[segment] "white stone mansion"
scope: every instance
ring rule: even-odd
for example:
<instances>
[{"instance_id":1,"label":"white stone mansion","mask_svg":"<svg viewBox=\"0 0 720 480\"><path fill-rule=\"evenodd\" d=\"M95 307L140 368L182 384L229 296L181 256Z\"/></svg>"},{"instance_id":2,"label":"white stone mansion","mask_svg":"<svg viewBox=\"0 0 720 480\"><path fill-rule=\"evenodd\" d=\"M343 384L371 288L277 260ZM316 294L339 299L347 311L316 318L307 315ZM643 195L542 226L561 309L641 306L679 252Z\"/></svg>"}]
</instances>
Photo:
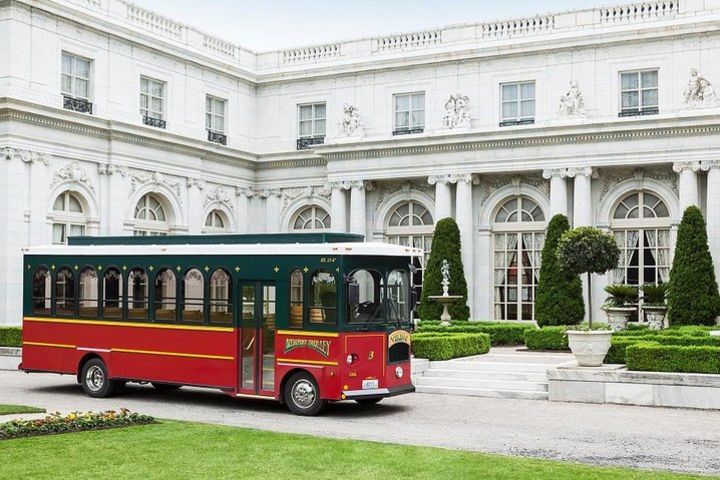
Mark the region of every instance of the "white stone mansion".
<instances>
[{"instance_id":1,"label":"white stone mansion","mask_svg":"<svg viewBox=\"0 0 720 480\"><path fill-rule=\"evenodd\" d=\"M214 232L282 232L330 229L364 234L368 239L412 244L430 250L434 221L452 215L460 226L472 314L475 319L531 320L544 230L552 215L564 212L575 226L594 225L614 233L623 250L621 268L593 283L595 306L601 305L606 282L641 285L667 280L677 228L684 207L696 203L706 212L712 252L720 266L720 100L712 85L720 80L720 0L653 1L480 23L473 23L269 52L251 51L123 0L0 0L0 325L21 323L22 247L63 241L75 234L154 235Z\"/></svg>"}]
</instances>

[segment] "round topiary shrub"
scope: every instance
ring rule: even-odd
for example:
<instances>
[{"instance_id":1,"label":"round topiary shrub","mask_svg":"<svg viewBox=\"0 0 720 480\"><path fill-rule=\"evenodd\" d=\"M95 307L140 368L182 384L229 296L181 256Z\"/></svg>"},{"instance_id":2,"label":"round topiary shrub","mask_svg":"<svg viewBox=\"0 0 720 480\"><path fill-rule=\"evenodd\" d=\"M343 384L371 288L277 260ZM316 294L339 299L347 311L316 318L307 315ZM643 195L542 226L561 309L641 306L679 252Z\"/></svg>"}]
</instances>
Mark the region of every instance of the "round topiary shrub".
<instances>
[{"instance_id":1,"label":"round topiary shrub","mask_svg":"<svg viewBox=\"0 0 720 480\"><path fill-rule=\"evenodd\" d=\"M671 325L714 325L716 317L720 314L720 298L711 255L707 241L706 225L699 207L691 206L685 210L678 232L674 258L670 275L667 295L668 319Z\"/></svg>"},{"instance_id":2,"label":"round topiary shrub","mask_svg":"<svg viewBox=\"0 0 720 480\"><path fill-rule=\"evenodd\" d=\"M456 221L451 218L445 218L438 221L436 225L432 242L431 251L424 273L422 294L420 303L418 307L418 313L421 319L428 320L440 319L443 309L440 304L429 299L430 295L442 295L442 281L441 266L443 260L447 260L450 267L449 294L463 297L449 305L449 312L453 320L467 320L469 316L469 308L467 304L467 286L461 256L461 245L460 234Z\"/></svg>"},{"instance_id":3,"label":"round topiary shrub","mask_svg":"<svg viewBox=\"0 0 720 480\"><path fill-rule=\"evenodd\" d=\"M542 259L536 295L536 320L539 326L560 325L574 325L582 322L585 312L583 299L582 284L579 277L563 269L557 257L557 248L561 236L571 228L566 216L559 214L553 217L548 225L545 242L542 252Z\"/></svg>"}]
</instances>

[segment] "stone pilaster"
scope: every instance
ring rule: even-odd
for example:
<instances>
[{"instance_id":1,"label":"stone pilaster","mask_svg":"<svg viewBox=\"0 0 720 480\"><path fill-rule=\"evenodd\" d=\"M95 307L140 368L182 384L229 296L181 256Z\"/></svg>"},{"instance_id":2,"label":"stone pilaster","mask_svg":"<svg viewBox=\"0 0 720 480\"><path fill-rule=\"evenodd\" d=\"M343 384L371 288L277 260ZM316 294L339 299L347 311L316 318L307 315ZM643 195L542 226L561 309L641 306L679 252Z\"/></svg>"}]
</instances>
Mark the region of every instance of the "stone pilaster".
<instances>
[{"instance_id":1,"label":"stone pilaster","mask_svg":"<svg viewBox=\"0 0 720 480\"><path fill-rule=\"evenodd\" d=\"M699 162L691 161L681 161L673 164L673 170L679 174L678 186L679 194L679 205L681 213L689 206L699 204L698 184L696 172L699 170L700 166Z\"/></svg>"},{"instance_id":2,"label":"stone pilaster","mask_svg":"<svg viewBox=\"0 0 720 480\"><path fill-rule=\"evenodd\" d=\"M543 178L550 180L550 217L551 217L557 214L568 215L568 210L567 197L568 193L567 188L567 169L561 168L557 168L555 169L547 169L543 171Z\"/></svg>"},{"instance_id":3,"label":"stone pilaster","mask_svg":"<svg viewBox=\"0 0 720 480\"><path fill-rule=\"evenodd\" d=\"M593 225L592 218L593 211L592 206L592 191L591 187L592 183L593 169L590 167L581 167L577 168L571 168L567 170L567 176L574 179L573 212L573 227L585 226L589 226Z\"/></svg>"},{"instance_id":4,"label":"stone pilaster","mask_svg":"<svg viewBox=\"0 0 720 480\"><path fill-rule=\"evenodd\" d=\"M433 175L428 178L428 183L435 186L435 212L434 219L436 223L440 220L452 216L452 201L451 184L456 181L456 176L450 175Z\"/></svg>"},{"instance_id":5,"label":"stone pilaster","mask_svg":"<svg viewBox=\"0 0 720 480\"><path fill-rule=\"evenodd\" d=\"M473 281L474 259L473 216L472 212L473 200L473 184L477 184L477 178L470 174L466 174L456 176L457 187L456 188L456 219L460 233L461 241L461 255L467 287L471 286ZM468 288L468 305L473 306L473 301L474 293L472 288Z\"/></svg>"},{"instance_id":6,"label":"stone pilaster","mask_svg":"<svg viewBox=\"0 0 720 480\"><path fill-rule=\"evenodd\" d=\"M706 214L707 231L709 248L712 255L716 278L720 278L720 215L717 214L720 212L720 160L702 161L701 169L707 172L707 183Z\"/></svg>"},{"instance_id":7,"label":"stone pilaster","mask_svg":"<svg viewBox=\"0 0 720 480\"><path fill-rule=\"evenodd\" d=\"M342 182L331 182L327 187L331 192L331 228L333 232L347 232L347 197Z\"/></svg>"}]
</instances>

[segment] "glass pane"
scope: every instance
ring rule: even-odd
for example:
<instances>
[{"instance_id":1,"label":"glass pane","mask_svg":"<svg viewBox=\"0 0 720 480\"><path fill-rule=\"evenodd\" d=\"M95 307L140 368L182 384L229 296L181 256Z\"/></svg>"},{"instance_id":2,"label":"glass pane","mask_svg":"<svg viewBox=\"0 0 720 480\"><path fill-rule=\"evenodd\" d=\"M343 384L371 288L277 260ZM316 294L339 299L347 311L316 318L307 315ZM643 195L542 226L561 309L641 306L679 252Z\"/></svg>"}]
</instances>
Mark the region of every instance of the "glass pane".
<instances>
[{"instance_id":1,"label":"glass pane","mask_svg":"<svg viewBox=\"0 0 720 480\"><path fill-rule=\"evenodd\" d=\"M319 104L315 105L315 118L323 118L323 120L326 116L326 108L325 104Z\"/></svg>"},{"instance_id":2,"label":"glass pane","mask_svg":"<svg viewBox=\"0 0 720 480\"><path fill-rule=\"evenodd\" d=\"M204 319L204 278L199 269L191 269L185 275L183 279L184 288L183 293L184 302L182 314L182 321L188 323L203 323Z\"/></svg>"},{"instance_id":3,"label":"glass pane","mask_svg":"<svg viewBox=\"0 0 720 480\"><path fill-rule=\"evenodd\" d=\"M405 111L409 110L409 96L407 95L399 95L395 96L395 110L398 111Z\"/></svg>"},{"instance_id":4,"label":"glass pane","mask_svg":"<svg viewBox=\"0 0 720 480\"><path fill-rule=\"evenodd\" d=\"M416 110L421 109L425 110L424 109L425 101L425 95L423 94L415 94L417 95L412 95L412 109Z\"/></svg>"},{"instance_id":5,"label":"glass pane","mask_svg":"<svg viewBox=\"0 0 720 480\"><path fill-rule=\"evenodd\" d=\"M622 108L638 108L638 101L639 97L637 91L631 91L629 92L623 92L621 98L621 104Z\"/></svg>"},{"instance_id":6,"label":"glass pane","mask_svg":"<svg viewBox=\"0 0 720 480\"><path fill-rule=\"evenodd\" d=\"M520 95L521 99L535 99L535 83L525 83L520 85Z\"/></svg>"},{"instance_id":7,"label":"glass pane","mask_svg":"<svg viewBox=\"0 0 720 480\"><path fill-rule=\"evenodd\" d=\"M312 121L301 121L299 125L299 132L300 136L311 136L312 134Z\"/></svg>"},{"instance_id":8,"label":"glass pane","mask_svg":"<svg viewBox=\"0 0 720 480\"><path fill-rule=\"evenodd\" d=\"M533 117L535 113L535 104L534 100L531 100L527 101L522 101L521 104L521 117L525 118L528 117Z\"/></svg>"},{"instance_id":9,"label":"glass pane","mask_svg":"<svg viewBox=\"0 0 720 480\"><path fill-rule=\"evenodd\" d=\"M90 73L90 61L82 59L76 57L76 70L75 74L88 80Z\"/></svg>"},{"instance_id":10,"label":"glass pane","mask_svg":"<svg viewBox=\"0 0 720 480\"><path fill-rule=\"evenodd\" d=\"M514 101L518 99L518 88L516 84L502 85L502 101Z\"/></svg>"},{"instance_id":11,"label":"glass pane","mask_svg":"<svg viewBox=\"0 0 720 480\"><path fill-rule=\"evenodd\" d=\"M642 84L642 88L656 88L658 85L658 71L648 71L646 72L642 72L641 77Z\"/></svg>"},{"instance_id":12,"label":"glass pane","mask_svg":"<svg viewBox=\"0 0 720 480\"><path fill-rule=\"evenodd\" d=\"M423 127L424 125L424 110L421 110L417 111L413 111L412 114L412 126L415 127Z\"/></svg>"},{"instance_id":13,"label":"glass pane","mask_svg":"<svg viewBox=\"0 0 720 480\"><path fill-rule=\"evenodd\" d=\"M262 324L263 328L262 337L262 369L261 373L262 381L262 390L269 391L274 391L275 350L276 314L275 304L276 298L274 285L263 285L263 312Z\"/></svg>"},{"instance_id":14,"label":"glass pane","mask_svg":"<svg viewBox=\"0 0 720 480\"><path fill-rule=\"evenodd\" d=\"M73 195L69 194L68 197L69 202L68 203L68 208L70 212L82 213L82 208L80 203L77 198Z\"/></svg>"},{"instance_id":15,"label":"glass pane","mask_svg":"<svg viewBox=\"0 0 720 480\"><path fill-rule=\"evenodd\" d=\"M108 269L104 275L103 288L103 295L104 299L103 306L103 318L110 319L122 319L122 313L121 303L122 293L122 277L119 271L115 269Z\"/></svg>"},{"instance_id":16,"label":"glass pane","mask_svg":"<svg viewBox=\"0 0 720 480\"><path fill-rule=\"evenodd\" d=\"M81 79L75 78L75 90L74 94L82 98L89 98L89 85L88 81Z\"/></svg>"},{"instance_id":17,"label":"glass pane","mask_svg":"<svg viewBox=\"0 0 720 480\"><path fill-rule=\"evenodd\" d=\"M218 132L224 132L225 130L224 124L225 118L220 116L215 116L214 119L213 129Z\"/></svg>"},{"instance_id":18,"label":"glass pane","mask_svg":"<svg viewBox=\"0 0 720 480\"><path fill-rule=\"evenodd\" d=\"M85 232L85 227L82 225L70 225L69 236L83 236Z\"/></svg>"},{"instance_id":19,"label":"glass pane","mask_svg":"<svg viewBox=\"0 0 720 480\"><path fill-rule=\"evenodd\" d=\"M147 94L149 91L149 85L148 79L144 78L141 78L141 83L140 87L141 89L141 93L143 93Z\"/></svg>"},{"instance_id":20,"label":"glass pane","mask_svg":"<svg viewBox=\"0 0 720 480\"><path fill-rule=\"evenodd\" d=\"M61 77L61 89L62 93L65 93L72 94L72 78L68 75L63 74Z\"/></svg>"},{"instance_id":21,"label":"glass pane","mask_svg":"<svg viewBox=\"0 0 720 480\"><path fill-rule=\"evenodd\" d=\"M70 54L63 53L62 56L62 65L61 70L63 74L71 75L72 73L72 68L73 58Z\"/></svg>"},{"instance_id":22,"label":"glass pane","mask_svg":"<svg viewBox=\"0 0 720 480\"><path fill-rule=\"evenodd\" d=\"M65 243L65 224L53 224L52 230L53 238L53 244L60 244Z\"/></svg>"},{"instance_id":23,"label":"glass pane","mask_svg":"<svg viewBox=\"0 0 720 480\"><path fill-rule=\"evenodd\" d=\"M510 103L503 103L502 108L502 119L514 119L518 117L518 105L515 101Z\"/></svg>"},{"instance_id":24,"label":"glass pane","mask_svg":"<svg viewBox=\"0 0 720 480\"><path fill-rule=\"evenodd\" d=\"M398 128L408 128L409 126L409 113L407 112L399 112L395 114L395 127Z\"/></svg>"},{"instance_id":25,"label":"glass pane","mask_svg":"<svg viewBox=\"0 0 720 480\"><path fill-rule=\"evenodd\" d=\"M314 135L325 135L326 130L325 129L325 120L316 120L315 123L315 130Z\"/></svg>"},{"instance_id":26,"label":"glass pane","mask_svg":"<svg viewBox=\"0 0 720 480\"><path fill-rule=\"evenodd\" d=\"M65 195L65 193L63 193L58 196L55 201L53 206L53 210L58 211L64 211Z\"/></svg>"},{"instance_id":27,"label":"glass pane","mask_svg":"<svg viewBox=\"0 0 720 480\"><path fill-rule=\"evenodd\" d=\"M635 207L639 204L639 195L636 193L624 198L623 203L626 205L630 208Z\"/></svg>"},{"instance_id":28,"label":"glass pane","mask_svg":"<svg viewBox=\"0 0 720 480\"><path fill-rule=\"evenodd\" d=\"M626 73L621 75L621 86L622 90L626 90L637 89L639 86L638 81L638 77L637 73Z\"/></svg>"},{"instance_id":29,"label":"glass pane","mask_svg":"<svg viewBox=\"0 0 720 480\"><path fill-rule=\"evenodd\" d=\"M657 217L669 217L669 212L667 207L664 202L660 202L655 206L654 210Z\"/></svg>"},{"instance_id":30,"label":"glass pane","mask_svg":"<svg viewBox=\"0 0 720 480\"><path fill-rule=\"evenodd\" d=\"M152 95L158 97L163 97L164 95L164 84L160 82L153 82L152 85Z\"/></svg>"},{"instance_id":31,"label":"glass pane","mask_svg":"<svg viewBox=\"0 0 720 480\"><path fill-rule=\"evenodd\" d=\"M300 106L299 109L299 114L300 120L308 120L312 119L312 106L308 105L304 105L306 106Z\"/></svg>"},{"instance_id":32,"label":"glass pane","mask_svg":"<svg viewBox=\"0 0 720 480\"><path fill-rule=\"evenodd\" d=\"M241 374L242 380L242 388L246 389L253 390L255 386L255 360L256 344L254 319L255 317L255 288L251 285L245 285L242 289L242 320L243 324L242 335L242 370Z\"/></svg>"},{"instance_id":33,"label":"glass pane","mask_svg":"<svg viewBox=\"0 0 720 480\"><path fill-rule=\"evenodd\" d=\"M153 97L151 106L153 111L156 112L160 113L164 110L163 109L162 99Z\"/></svg>"},{"instance_id":34,"label":"glass pane","mask_svg":"<svg viewBox=\"0 0 720 480\"><path fill-rule=\"evenodd\" d=\"M652 90L642 90L642 107L653 106L658 106L658 90L654 89Z\"/></svg>"}]
</instances>

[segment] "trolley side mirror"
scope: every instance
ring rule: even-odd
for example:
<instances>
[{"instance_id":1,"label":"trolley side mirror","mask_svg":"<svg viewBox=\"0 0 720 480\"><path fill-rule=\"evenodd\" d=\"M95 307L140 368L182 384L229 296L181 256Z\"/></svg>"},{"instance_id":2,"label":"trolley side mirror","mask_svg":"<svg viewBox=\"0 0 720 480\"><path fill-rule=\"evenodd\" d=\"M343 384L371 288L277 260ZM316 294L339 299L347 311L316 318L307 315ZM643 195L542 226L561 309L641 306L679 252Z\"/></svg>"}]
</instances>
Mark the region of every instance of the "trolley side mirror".
<instances>
[{"instance_id":1,"label":"trolley side mirror","mask_svg":"<svg viewBox=\"0 0 720 480\"><path fill-rule=\"evenodd\" d=\"M355 282L348 283L348 305L358 305L360 302L360 289L359 284Z\"/></svg>"}]
</instances>

